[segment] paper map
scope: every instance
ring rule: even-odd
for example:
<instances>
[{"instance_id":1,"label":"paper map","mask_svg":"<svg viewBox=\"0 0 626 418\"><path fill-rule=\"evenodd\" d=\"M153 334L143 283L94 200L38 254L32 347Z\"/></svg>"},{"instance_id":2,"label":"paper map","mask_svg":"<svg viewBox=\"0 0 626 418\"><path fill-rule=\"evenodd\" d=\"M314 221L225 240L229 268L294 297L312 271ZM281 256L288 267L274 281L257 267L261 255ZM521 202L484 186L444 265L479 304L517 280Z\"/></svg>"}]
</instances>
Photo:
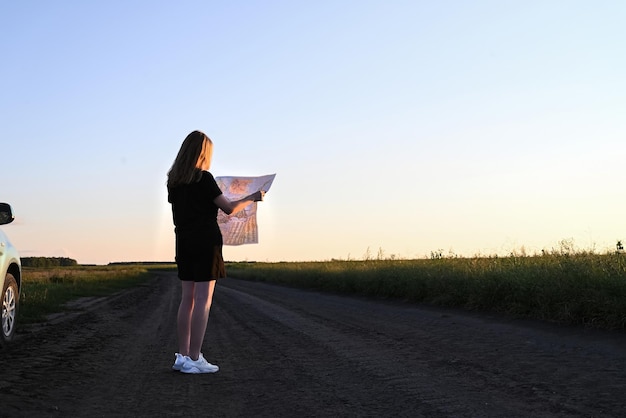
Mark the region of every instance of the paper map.
<instances>
[{"instance_id":1,"label":"paper map","mask_svg":"<svg viewBox=\"0 0 626 418\"><path fill-rule=\"evenodd\" d=\"M223 211L219 210L217 220L222 233L224 245L237 245L258 243L258 229L256 216L257 210L257 202L253 202L244 209L237 213L232 215L226 215ZM225 196L231 201L238 200L260 190L268 191L275 177L275 174L256 177L246 177L226 176L216 177L215 180Z\"/></svg>"}]
</instances>

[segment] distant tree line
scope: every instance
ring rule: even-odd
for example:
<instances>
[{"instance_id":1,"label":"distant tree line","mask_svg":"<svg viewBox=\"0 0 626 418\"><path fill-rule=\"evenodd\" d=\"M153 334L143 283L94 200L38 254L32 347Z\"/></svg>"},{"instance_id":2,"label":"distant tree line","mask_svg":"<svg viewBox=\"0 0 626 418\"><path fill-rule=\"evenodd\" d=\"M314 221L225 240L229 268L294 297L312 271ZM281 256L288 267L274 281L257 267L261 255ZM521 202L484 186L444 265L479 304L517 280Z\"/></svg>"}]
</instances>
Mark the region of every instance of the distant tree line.
<instances>
[{"instance_id":1,"label":"distant tree line","mask_svg":"<svg viewBox=\"0 0 626 418\"><path fill-rule=\"evenodd\" d=\"M59 267L74 266L78 265L77 261L73 259L65 257L21 257L21 263L23 267L41 267L45 268L52 267Z\"/></svg>"},{"instance_id":2,"label":"distant tree line","mask_svg":"<svg viewBox=\"0 0 626 418\"><path fill-rule=\"evenodd\" d=\"M136 261L132 261L128 262L109 262L108 264L109 266L113 266L144 265L170 265L175 263L175 261L140 261L142 262Z\"/></svg>"}]
</instances>

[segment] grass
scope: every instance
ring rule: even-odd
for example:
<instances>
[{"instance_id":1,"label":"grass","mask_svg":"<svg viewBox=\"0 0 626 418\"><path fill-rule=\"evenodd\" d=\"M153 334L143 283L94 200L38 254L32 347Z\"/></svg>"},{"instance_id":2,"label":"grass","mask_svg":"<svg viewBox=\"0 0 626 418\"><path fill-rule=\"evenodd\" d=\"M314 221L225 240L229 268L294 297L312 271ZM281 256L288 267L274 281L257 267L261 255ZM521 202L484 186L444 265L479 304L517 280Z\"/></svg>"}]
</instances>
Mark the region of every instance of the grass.
<instances>
[{"instance_id":1,"label":"grass","mask_svg":"<svg viewBox=\"0 0 626 418\"><path fill-rule=\"evenodd\" d=\"M150 265L89 266L56 267L40 268L24 267L22 274L22 289L20 299L19 321L23 324L42 322L48 314L60 312L66 309L63 305L72 300L85 296L93 297L110 295L120 290L143 283L149 276ZM159 265L160 270L168 267Z\"/></svg>"},{"instance_id":2,"label":"grass","mask_svg":"<svg viewBox=\"0 0 626 418\"><path fill-rule=\"evenodd\" d=\"M231 277L348 294L352 294L502 314L514 317L539 319L567 324L577 324L599 328L626 330L626 254L619 252L602 254L586 251L561 250L532 256L513 254L507 257L444 257L437 253L429 259L402 260L398 259L333 260L320 262L240 263L228 263L227 272ZM121 265L38 268L24 268L19 317L22 323L41 322L49 314L65 310L64 304L79 297L109 295L122 289L142 283L153 269L175 269L175 265L130 263Z\"/></svg>"},{"instance_id":3,"label":"grass","mask_svg":"<svg viewBox=\"0 0 626 418\"><path fill-rule=\"evenodd\" d=\"M230 276L250 280L262 281L327 291L409 301L441 306L496 313L522 318L531 318L570 324L578 324L609 329L626 329L626 255L619 253L607 254L557 252L548 254L529 256L450 258L440 257L416 260L380 260L311 262L253 263L230 263L227 270Z\"/></svg>"}]
</instances>

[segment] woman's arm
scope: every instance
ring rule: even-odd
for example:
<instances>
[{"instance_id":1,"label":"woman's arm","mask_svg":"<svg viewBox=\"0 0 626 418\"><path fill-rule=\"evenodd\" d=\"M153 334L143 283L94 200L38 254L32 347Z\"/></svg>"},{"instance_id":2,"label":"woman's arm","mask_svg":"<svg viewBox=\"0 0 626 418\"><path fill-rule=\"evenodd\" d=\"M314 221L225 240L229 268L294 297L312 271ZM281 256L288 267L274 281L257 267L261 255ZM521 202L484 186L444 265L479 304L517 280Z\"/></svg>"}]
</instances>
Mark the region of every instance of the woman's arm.
<instances>
[{"instance_id":1,"label":"woman's arm","mask_svg":"<svg viewBox=\"0 0 626 418\"><path fill-rule=\"evenodd\" d=\"M251 203L258 201L262 201L265 193L264 191L259 191L236 201L231 201L222 194L215 198L213 202L223 211L228 215L236 213L242 210Z\"/></svg>"}]
</instances>

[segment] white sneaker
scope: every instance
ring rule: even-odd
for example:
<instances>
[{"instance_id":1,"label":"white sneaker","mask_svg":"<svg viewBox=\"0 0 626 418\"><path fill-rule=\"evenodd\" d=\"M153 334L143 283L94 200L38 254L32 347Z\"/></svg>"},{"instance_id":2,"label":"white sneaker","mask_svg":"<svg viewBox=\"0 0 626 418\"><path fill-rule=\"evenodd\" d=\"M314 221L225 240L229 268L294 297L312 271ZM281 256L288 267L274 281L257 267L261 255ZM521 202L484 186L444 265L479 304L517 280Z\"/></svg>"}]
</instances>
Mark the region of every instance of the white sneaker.
<instances>
[{"instance_id":1,"label":"white sneaker","mask_svg":"<svg viewBox=\"0 0 626 418\"><path fill-rule=\"evenodd\" d=\"M178 353L175 353L175 357L176 357L175 361L172 367L173 370L180 371L186 361L190 360L189 356L184 356Z\"/></svg>"},{"instance_id":2,"label":"white sneaker","mask_svg":"<svg viewBox=\"0 0 626 418\"><path fill-rule=\"evenodd\" d=\"M184 362L180 371L184 373L196 374L205 373L214 373L218 371L219 367L210 363L203 357L202 353L200 353L198 360L195 361L188 357L186 362Z\"/></svg>"}]
</instances>

